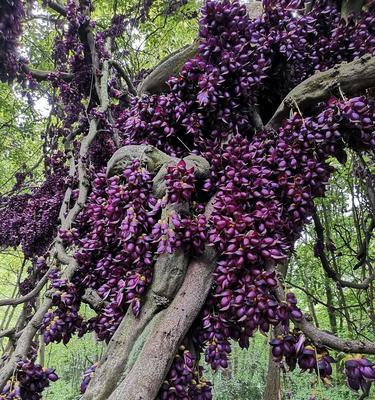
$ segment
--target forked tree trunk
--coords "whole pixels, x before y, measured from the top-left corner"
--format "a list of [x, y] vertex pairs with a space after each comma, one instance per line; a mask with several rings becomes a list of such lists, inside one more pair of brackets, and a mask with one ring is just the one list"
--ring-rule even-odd
[[[169, 370], [178, 348], [204, 304], [213, 280], [213, 271], [216, 264], [217, 251], [208, 246], [199, 258], [192, 258], [188, 252], [178, 249], [171, 254], [163, 254], [159, 256], [154, 267], [153, 282], [147, 293], [140, 315], [136, 318], [130, 309], [112, 338], [83, 397], [84, 400], [154, 400], [158, 393]], [[114, 154], [108, 164], [107, 175], [115, 173], [118, 169], [122, 169], [141, 154], [143, 162], [147, 169], [156, 174], [153, 183], [154, 194], [160, 198], [165, 194], [165, 177], [167, 166], [178, 161], [153, 147], [142, 146], [127, 146], [120, 149]], [[184, 158], [187, 164], [194, 167], [196, 178], [207, 178], [210, 168], [208, 162], [201, 157], [192, 155]], [[161, 219], [165, 219], [175, 212], [188, 213], [187, 203], [169, 204], [163, 211]], [[211, 216], [213, 199], [206, 205], [206, 217]]]

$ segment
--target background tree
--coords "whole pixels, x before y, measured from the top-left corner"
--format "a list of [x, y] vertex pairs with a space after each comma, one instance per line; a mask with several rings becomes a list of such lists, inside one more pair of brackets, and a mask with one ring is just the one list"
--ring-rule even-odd
[[[0, 244], [5, 249], [14, 248], [23, 253], [22, 269], [15, 268], [17, 284], [12, 297], [0, 299], [0, 306], [6, 307], [0, 337], [7, 337], [0, 372], [2, 398], [40, 399], [42, 390], [58, 377], [51, 368], [43, 368], [46, 343], [69, 343], [75, 334], [81, 337], [91, 332], [107, 344], [99, 360], [84, 373], [81, 399], [211, 399], [213, 386], [202, 376], [201, 352], [214, 371], [227, 367], [233, 341], [246, 349], [256, 331], [270, 334], [271, 355], [265, 399], [278, 398], [281, 390], [269, 390], [279, 381], [274, 362], [285, 369], [315, 372], [318, 382], [329, 384], [334, 360], [345, 375], [351, 388], [367, 398], [375, 375], [375, 365], [363, 355], [375, 353], [374, 333], [372, 243], [375, 203], [373, 179], [375, 58], [375, 4], [371, 2], [333, 2], [269, 1], [247, 6], [237, 1], [206, 1], [202, 8], [196, 35], [196, 19], [200, 3], [183, 1], [97, 2], [70, 0], [63, 4], [51, 1], [22, 3], [18, 0], [0, 4], [0, 78], [4, 83], [4, 127], [9, 134], [3, 144], [4, 151], [19, 140], [23, 146], [7, 154], [0, 207]], [[320, 328], [318, 303], [328, 315], [329, 331]], [[302, 312], [292, 288], [305, 297], [310, 316]], [[35, 111], [36, 103], [48, 109], [48, 117], [40, 119]], [[329, 179], [336, 169], [335, 184], [324, 200]], [[85, 314], [83, 304], [89, 305], [94, 315]], [[351, 354], [340, 367], [343, 352]]]

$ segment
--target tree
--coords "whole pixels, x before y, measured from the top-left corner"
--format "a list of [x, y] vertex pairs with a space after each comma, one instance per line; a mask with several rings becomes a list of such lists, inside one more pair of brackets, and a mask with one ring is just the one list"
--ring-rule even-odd
[[[171, 18], [184, 22], [196, 16], [197, 3], [184, 1], [142, 1], [106, 3], [96, 23], [94, 6], [89, 0], [69, 0], [64, 4], [46, 0], [41, 18], [53, 18], [57, 30], [48, 71], [33, 67], [20, 53], [21, 22], [32, 12], [19, 0], [6, 0], [0, 7], [0, 79], [10, 84], [17, 82], [32, 91], [48, 90], [51, 109], [47, 133], [42, 135], [41, 158], [42, 180], [27, 169], [17, 174], [15, 187], [1, 197], [0, 246], [20, 248], [29, 264], [28, 275], [19, 285], [19, 297], [0, 300], [0, 306], [24, 304], [16, 326], [0, 333], [10, 339], [0, 368], [0, 386], [3, 398], [39, 399], [44, 388], [58, 376], [37, 363], [37, 336], [40, 332], [46, 344], [61, 341], [67, 345], [72, 335], [93, 332], [108, 345], [100, 361], [85, 372], [81, 399], [211, 399], [211, 385], [203, 378], [199, 360], [201, 352], [214, 370], [227, 367], [231, 339], [246, 348], [253, 333], [275, 331], [276, 337], [270, 341], [273, 359], [284, 366], [313, 372], [326, 383], [332, 372], [330, 349], [355, 354], [344, 364], [349, 386], [367, 396], [375, 376], [375, 365], [363, 355], [375, 353], [374, 341], [346, 339], [315, 327], [298, 307], [295, 294], [285, 291], [284, 280], [288, 262], [307, 222], [314, 220], [317, 240], [314, 251], [328, 277], [339, 284], [360, 290], [370, 288], [375, 277], [369, 255], [375, 208], [371, 167], [375, 145], [375, 103], [372, 89], [375, 85], [375, 3], [311, 1], [266, 0], [258, 17], [259, 4], [247, 7], [236, 0], [206, 0], [200, 15], [198, 40], [165, 58], [144, 77], [142, 54], [133, 47], [136, 38], [140, 49], [154, 50], [155, 38]], [[328, 218], [322, 226], [317, 209], [318, 199], [324, 196], [333, 171], [332, 158], [345, 165], [348, 153], [358, 161], [361, 182], [367, 183], [366, 222], [361, 258], [364, 276], [348, 281], [330, 261], [335, 260]], [[80, 314], [81, 303], [88, 303], [97, 315], [86, 321]]]

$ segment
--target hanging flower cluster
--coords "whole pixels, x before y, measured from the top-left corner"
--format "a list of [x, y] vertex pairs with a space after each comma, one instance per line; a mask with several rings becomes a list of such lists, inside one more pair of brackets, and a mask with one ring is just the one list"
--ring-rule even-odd
[[51, 242], [57, 231], [57, 221], [60, 208], [66, 186], [66, 169], [64, 165], [65, 158], [59, 151], [54, 156], [47, 160], [46, 164], [48, 168], [44, 182], [40, 187], [32, 188], [31, 193], [0, 197], [0, 246], [13, 247], [20, 245], [26, 257], [42, 256], [47, 252]]
[[355, 391], [361, 390], [365, 393], [368, 393], [372, 383], [375, 381], [375, 364], [371, 362], [367, 359], [361, 356], [360, 357], [352, 358], [345, 362], [345, 373], [347, 377], [347, 381], [350, 388]]
[[190, 351], [183, 345], [181, 345], [176, 356], [175, 357], [171, 368], [162, 386], [160, 393], [161, 400], [171, 400], [186, 399], [207, 400], [212, 399], [211, 384], [203, 378], [203, 368], [199, 366], [196, 359]]
[[77, 290], [74, 284], [64, 279], [59, 278], [58, 272], [56, 271], [50, 275], [51, 283], [51, 288], [55, 289], [52, 298], [53, 304], [56, 308], [55, 310], [51, 309], [45, 314], [42, 322], [41, 331], [43, 335], [43, 339], [46, 344], [53, 342], [58, 342], [62, 341], [66, 345], [74, 333], [82, 328], [82, 317], [78, 314], [80, 303], [80, 299], [78, 295]]
[[44, 368], [40, 365], [26, 359], [18, 361], [16, 370], [12, 379], [6, 385], [0, 395], [0, 400], [38, 400], [42, 399], [42, 393], [45, 388], [49, 386], [50, 382], [55, 382], [58, 378], [53, 369], [48, 368]]
[[142, 167], [139, 161], [135, 161], [132, 165], [124, 170], [122, 176], [115, 176], [108, 178], [102, 173], [97, 174], [93, 181], [93, 187], [84, 211], [80, 215], [76, 225], [79, 230], [79, 247], [76, 251], [75, 257], [81, 267], [73, 280], [77, 286], [95, 289], [101, 298], [108, 303], [98, 316], [89, 321], [90, 329], [94, 329], [100, 339], [108, 340], [113, 334], [130, 304], [135, 316], [139, 313], [141, 299], [152, 280], [152, 267], [154, 260], [154, 253], [156, 244], [151, 233], [156, 223], [154, 212], [157, 202], [152, 193], [152, 183], [150, 174]]
[[92, 365], [84, 371], [83, 378], [83, 379], [80, 385], [80, 393], [83, 394], [84, 394], [91, 380], [91, 379], [95, 372], [96, 366], [97, 368], [97, 363], [95, 363]]
[[281, 363], [284, 360], [289, 369], [292, 370], [298, 365], [302, 372], [307, 371], [311, 372], [315, 371], [319, 378], [328, 383], [332, 372], [331, 364], [335, 361], [328, 353], [327, 349], [316, 347], [300, 332], [294, 331], [287, 335], [281, 336], [271, 341], [272, 353], [274, 360]]
[[165, 179], [167, 187], [168, 200], [172, 203], [178, 202], [182, 200], [187, 201], [191, 200], [191, 198], [195, 190], [195, 184], [194, 167], [188, 168], [184, 160], [180, 160], [176, 165], [168, 167], [168, 172]]

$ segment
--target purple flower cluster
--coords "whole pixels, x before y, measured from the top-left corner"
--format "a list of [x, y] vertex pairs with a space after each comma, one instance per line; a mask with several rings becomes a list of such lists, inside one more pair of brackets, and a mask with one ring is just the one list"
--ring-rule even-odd
[[90, 382], [95, 372], [96, 366], [97, 368], [97, 363], [95, 363], [92, 365], [84, 371], [83, 375], [83, 379], [80, 386], [80, 393], [83, 394], [85, 393]]
[[5, 82], [10, 82], [14, 80], [19, 70], [18, 55], [18, 41], [22, 31], [21, 21], [24, 16], [24, 12], [23, 5], [21, 0], [3, 0], [0, 5], [0, 81]]
[[208, 400], [212, 398], [211, 387], [210, 383], [206, 382], [202, 376], [202, 367], [199, 367], [196, 359], [190, 351], [183, 345], [181, 345], [171, 367], [171, 368], [163, 384], [159, 395], [161, 400], [182, 400], [187, 399], [204, 400]]
[[23, 213], [25, 208], [25, 206], [31, 197], [31, 194], [18, 194], [20, 195], [6, 196], [0, 196], [0, 245], [3, 247], [17, 247], [22, 239], [20, 235], [20, 230], [24, 225], [26, 219]]
[[252, 134], [249, 104], [260, 104], [261, 116], [267, 119], [290, 89], [317, 70], [325, 70], [340, 62], [353, 60], [364, 54], [375, 52], [374, 14], [371, 5], [358, 22], [351, 17], [347, 24], [341, 19], [338, 10], [324, 1], [317, 2], [309, 14], [300, 13], [301, 3], [277, 1], [267, 2], [264, 14], [253, 21], [248, 17], [245, 6], [236, 1], [221, 1], [209, 0], [203, 8], [199, 34], [200, 42], [197, 56], [186, 62], [179, 75], [169, 79], [170, 93], [157, 96], [145, 96], [141, 99], [133, 101], [130, 108], [121, 112], [116, 124], [123, 136], [124, 144], [150, 143], [172, 155], [180, 156], [186, 153], [186, 146], [201, 152], [212, 151], [225, 139], [238, 133], [246, 135]]
[[[219, 143], [229, 135], [248, 130], [251, 123], [249, 116], [249, 99], [253, 98], [256, 88], [260, 88], [261, 80], [266, 77], [265, 72], [269, 67], [261, 49], [254, 50], [250, 45], [251, 33], [248, 28], [250, 23], [245, 6], [240, 6], [238, 2], [225, 2], [208, 1], [202, 11], [203, 17], [200, 23], [200, 44], [197, 56], [185, 64], [178, 77], [169, 78], [170, 93], [158, 96], [145, 96], [138, 100], [134, 100], [130, 108], [121, 113], [116, 123], [122, 135], [124, 144], [151, 143], [174, 157], [186, 154], [186, 148], [202, 150]], [[209, 136], [212, 142], [208, 141]]]
[[[206, 188], [216, 187], [218, 191], [211, 221], [212, 227], [209, 233], [209, 241], [220, 249], [222, 255], [215, 272], [215, 290], [203, 315], [202, 327], [199, 335], [201, 343], [207, 345], [206, 358], [216, 368], [226, 365], [230, 338], [237, 339], [242, 346], [246, 346], [249, 338], [256, 329], [267, 331], [271, 325], [281, 324], [288, 333], [289, 320], [299, 321], [303, 317], [294, 295], [288, 293], [286, 305], [278, 304], [272, 292], [277, 282], [265, 269], [288, 255], [312, 211], [312, 200], [323, 195], [332, 169], [327, 161], [332, 155], [342, 160], [345, 146], [361, 145], [362, 149], [374, 149], [374, 106], [363, 97], [347, 100], [331, 99], [317, 117], [304, 119], [297, 114], [287, 120], [274, 137], [265, 132], [256, 133], [251, 142], [238, 136], [232, 139], [219, 154], [213, 155], [212, 164], [215, 170]], [[322, 358], [322, 366], [328, 360]]]
[[[183, 107], [178, 103], [181, 103], [170, 94], [158, 96], [143, 96], [141, 100], [133, 99], [129, 108], [120, 112], [116, 125], [122, 137], [123, 145], [144, 143], [153, 145], [164, 151], [171, 156], [181, 156], [186, 150], [178, 138], [175, 127], [180, 118], [178, 110]], [[182, 139], [187, 135], [180, 134]], [[176, 117], [174, 110], [177, 109]]]
[[316, 347], [300, 332], [295, 331], [287, 335], [281, 336], [271, 341], [272, 353], [274, 360], [281, 363], [284, 360], [289, 369], [292, 370], [298, 365], [302, 372], [307, 371], [311, 372], [315, 371], [318, 376], [327, 383], [332, 373], [332, 364], [335, 360], [328, 353], [327, 349]]
[[160, 220], [153, 226], [152, 231], [153, 240], [158, 242], [157, 252], [158, 254], [169, 253], [171, 254], [177, 248], [181, 247], [182, 243], [180, 236], [176, 231], [175, 228], [180, 226], [180, 220], [177, 214], [175, 212], [170, 215]]
[[80, 304], [80, 300], [75, 285], [64, 279], [59, 278], [57, 271], [50, 275], [52, 289], [54, 289], [52, 298], [55, 309], [50, 309], [45, 315], [42, 322], [41, 331], [43, 335], [43, 339], [46, 344], [53, 342], [58, 342], [62, 341], [66, 345], [70, 339], [77, 330], [81, 333], [84, 328], [82, 324], [83, 319], [78, 312]]
[[208, 238], [208, 225], [206, 216], [198, 212], [198, 214], [189, 218], [181, 218], [179, 223], [174, 222], [175, 229], [178, 233], [181, 239], [181, 241], [185, 249], [190, 249], [193, 253], [200, 254], [203, 252], [206, 243]]
[[375, 364], [365, 358], [361, 357], [359, 358], [354, 358], [350, 359], [345, 362], [345, 373], [347, 376], [347, 381], [349, 386], [352, 390], [357, 391], [361, 389], [366, 394], [370, 388], [373, 381], [375, 381]]
[[55, 165], [51, 165], [51, 169], [47, 172], [45, 181], [40, 187], [32, 188], [28, 194], [19, 194], [7, 197], [0, 197], [0, 246], [9, 246], [14, 247], [21, 245], [22, 250], [27, 257], [39, 256], [44, 255], [54, 237], [57, 230], [57, 223], [58, 215], [61, 203], [66, 186], [65, 182], [66, 170], [63, 164], [65, 160], [61, 155], [57, 154], [53, 157]]
[[26, 359], [18, 361], [14, 376], [5, 386], [3, 390], [0, 394], [0, 400], [38, 400], [42, 399], [42, 393], [45, 388], [49, 386], [50, 382], [55, 382], [58, 378], [53, 369], [48, 368], [44, 368], [40, 365]]
[[[64, 33], [62, 37], [57, 37], [54, 45], [53, 56], [55, 62], [58, 67], [58, 72], [50, 75], [50, 80], [54, 86], [59, 89], [59, 100], [62, 106], [59, 111], [61, 119], [64, 121], [64, 127], [71, 129], [72, 125], [77, 122], [85, 122], [86, 118], [81, 118], [84, 113], [84, 107], [81, 100], [86, 96], [89, 97], [92, 80], [92, 75], [91, 56], [86, 44], [81, 41], [80, 32], [92, 22], [84, 14], [79, 6], [73, 0], [69, 0], [66, 5], [67, 17], [66, 15], [67, 25], [63, 30]], [[73, 74], [73, 78], [70, 82], [60, 79], [59, 75], [59, 71], [69, 72]]]
[[195, 190], [195, 184], [194, 167], [188, 168], [184, 160], [181, 160], [175, 164], [177, 165], [169, 166], [167, 170], [167, 174], [165, 178], [166, 182], [168, 198], [169, 202], [173, 203], [181, 201], [190, 201]]
[[78, 245], [79, 241], [79, 233], [78, 229], [75, 228], [67, 229], [60, 228], [58, 232], [59, 233], [59, 237], [64, 245], [66, 246], [70, 246], [74, 244]]
[[102, 299], [108, 303], [98, 316], [89, 321], [89, 329], [94, 329], [101, 340], [109, 340], [116, 329], [130, 304], [135, 315], [140, 311], [141, 299], [152, 280], [152, 269], [157, 242], [152, 234], [152, 230], [156, 223], [154, 210], [157, 203], [152, 194], [152, 183], [150, 174], [142, 167], [139, 161], [135, 161], [129, 167], [125, 168], [121, 176], [117, 175], [107, 179], [105, 174], [100, 173], [94, 176], [92, 191], [88, 199], [86, 207], [78, 217], [75, 228], [79, 230], [79, 248], [74, 255], [80, 266], [79, 270], [73, 278], [73, 282], [79, 287], [95, 289]]
[[[228, 356], [231, 351], [229, 339], [237, 340], [242, 348], [248, 347], [250, 338], [258, 329], [264, 333], [268, 332], [271, 326], [281, 325], [285, 332], [289, 332], [289, 320], [300, 321], [303, 315], [296, 305], [295, 297], [291, 293], [287, 297], [287, 302], [279, 304], [272, 293], [272, 288], [276, 287], [275, 273], [262, 272], [255, 269], [245, 275], [237, 282], [238, 286], [234, 288], [230, 281], [235, 279], [235, 273], [221, 274], [223, 268], [219, 265], [215, 274], [217, 282], [225, 283], [227, 289], [223, 290], [222, 286], [217, 286], [208, 306], [204, 311], [202, 317], [202, 325], [197, 341], [206, 347], [205, 354], [206, 362], [210, 363], [213, 369], [226, 368], [228, 364]], [[215, 308], [215, 314], [210, 310]]]
[[375, 35], [373, 28], [375, 22], [374, 11], [374, 3], [369, 4], [369, 9], [361, 14], [359, 20], [354, 15], [350, 15], [347, 22], [342, 19], [339, 10], [328, 0], [322, 0], [314, 3], [312, 10], [308, 13], [304, 12], [304, 1], [264, 1], [265, 11], [263, 15], [256, 20], [256, 28], [270, 52], [269, 56], [272, 61], [272, 69], [263, 89], [263, 93], [268, 96], [261, 99], [261, 103], [268, 106], [277, 105], [290, 89], [317, 71], [324, 71], [343, 61], [350, 61], [368, 53], [374, 55]]

